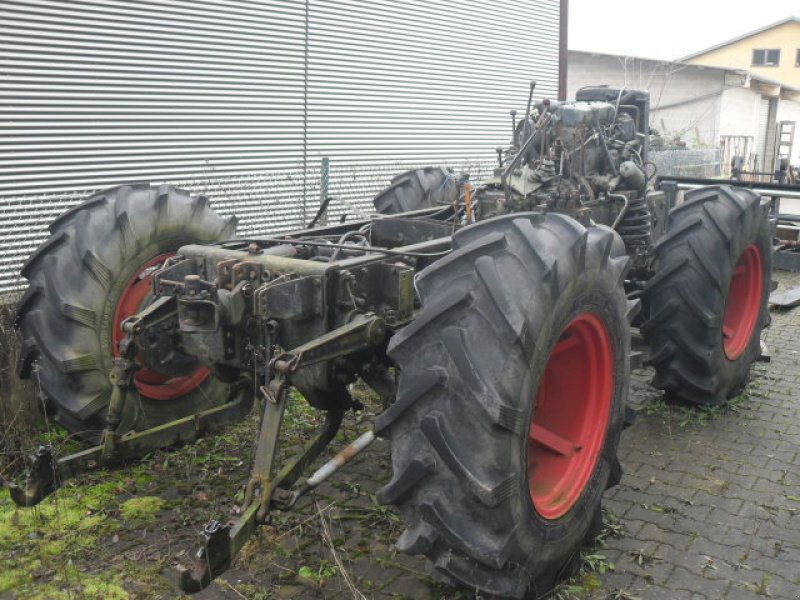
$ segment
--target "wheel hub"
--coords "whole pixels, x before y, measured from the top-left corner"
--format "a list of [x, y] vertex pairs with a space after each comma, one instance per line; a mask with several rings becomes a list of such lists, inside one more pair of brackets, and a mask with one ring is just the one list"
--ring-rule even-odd
[[608, 333], [602, 321], [593, 313], [581, 313], [569, 323], [549, 356], [535, 399], [534, 411], [529, 430], [527, 465], [530, 496], [535, 509], [540, 516], [546, 519], [556, 519], [567, 513], [579, 499], [591, 477], [602, 449], [610, 418], [610, 410], [613, 391], [613, 353]]
[[723, 347], [726, 357], [730, 360], [735, 360], [744, 352], [751, 338], [760, 313], [763, 284], [763, 270], [760, 250], [754, 243], [746, 247], [735, 267], [732, 275], [723, 319], [722, 330]]
[[[113, 356], [119, 356], [119, 342], [125, 337], [121, 325], [124, 320], [140, 311], [152, 301], [151, 284], [153, 271], [175, 253], [164, 253], [150, 260], [140, 268], [127, 284], [119, 298], [114, 315], [112, 337]], [[206, 367], [200, 366], [188, 375], [172, 377], [160, 373], [142, 364], [134, 376], [134, 384], [141, 395], [154, 400], [171, 400], [189, 393], [205, 381], [210, 376], [210, 370]]]

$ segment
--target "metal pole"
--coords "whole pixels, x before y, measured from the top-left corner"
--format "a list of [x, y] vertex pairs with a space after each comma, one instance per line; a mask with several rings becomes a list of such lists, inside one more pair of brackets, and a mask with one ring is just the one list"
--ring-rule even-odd
[[[324, 205], [325, 201], [329, 194], [330, 168], [330, 157], [324, 156], [321, 161], [320, 182], [320, 195], [319, 199], [321, 209]], [[320, 216], [318, 223], [321, 227], [327, 225], [327, 207]]]

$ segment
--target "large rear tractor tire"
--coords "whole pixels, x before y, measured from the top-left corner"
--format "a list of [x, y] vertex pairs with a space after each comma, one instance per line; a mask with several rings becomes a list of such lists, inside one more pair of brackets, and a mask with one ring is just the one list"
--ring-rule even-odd
[[[28, 259], [21, 272], [31, 282], [17, 309], [17, 323], [24, 339], [19, 368], [20, 377], [35, 379], [58, 423], [89, 441], [98, 440], [112, 388], [108, 376], [122, 336], [121, 321], [145, 307], [152, 300], [150, 281], [152, 272], [184, 244], [211, 242], [234, 236], [236, 218], [223, 219], [209, 208], [207, 200], [171, 186], [123, 185], [94, 195], [84, 203], [60, 216], [50, 227], [52, 236]], [[167, 377], [146, 368], [137, 370], [118, 432], [139, 431], [207, 408], [226, 400], [226, 388], [207, 368], [197, 365], [181, 377]]]
[[448, 193], [453, 191], [447, 183], [452, 174], [444, 167], [427, 167], [419, 169], [410, 170], [395, 176], [388, 187], [382, 191], [372, 200], [377, 211], [382, 214], [394, 214], [408, 212], [445, 204], [449, 202]]
[[669, 230], [655, 248], [654, 278], [649, 281], [645, 292], [650, 315], [640, 328], [652, 349], [649, 361], [655, 369], [654, 385], [665, 390], [670, 396], [699, 405], [718, 405], [737, 394], [745, 384], [752, 364], [760, 355], [760, 334], [770, 320], [767, 307], [771, 278], [772, 240], [769, 219], [769, 203], [750, 190], [725, 186], [715, 186], [689, 191], [684, 202], [671, 211]]
[[616, 457], [629, 382], [630, 319], [638, 303], [626, 302], [623, 283], [629, 260], [619, 235], [604, 225], [587, 229], [567, 216], [521, 214], [487, 220], [455, 233], [452, 253], [421, 272], [417, 282], [423, 308], [415, 321], [393, 336], [388, 351], [400, 370], [397, 401], [376, 419], [376, 432], [391, 439], [393, 478], [379, 493], [380, 501], [397, 505], [408, 527], [395, 544], [403, 551], [428, 556], [438, 579], [498, 597], [541, 597], [576, 555], [590, 528], [596, 527], [603, 491], [619, 481], [620, 467]]

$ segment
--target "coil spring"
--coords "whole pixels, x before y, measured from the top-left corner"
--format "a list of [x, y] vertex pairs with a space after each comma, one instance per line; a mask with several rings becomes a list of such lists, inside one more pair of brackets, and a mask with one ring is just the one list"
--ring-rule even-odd
[[627, 211], [617, 229], [625, 244], [626, 248], [629, 252], [648, 246], [651, 240], [652, 230], [652, 217], [644, 197], [640, 197], [631, 201]]

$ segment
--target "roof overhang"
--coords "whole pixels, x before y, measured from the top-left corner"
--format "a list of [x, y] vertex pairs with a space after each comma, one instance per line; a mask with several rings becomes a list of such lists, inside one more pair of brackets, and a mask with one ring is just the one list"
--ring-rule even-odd
[[796, 22], [800, 23], [800, 17], [794, 16], [790, 16], [779, 21], [748, 32], [736, 37], [694, 53], [685, 56], [677, 60], [677, 62], [683, 62], [697, 57], [735, 43], [763, 32], [792, 22]]

